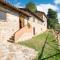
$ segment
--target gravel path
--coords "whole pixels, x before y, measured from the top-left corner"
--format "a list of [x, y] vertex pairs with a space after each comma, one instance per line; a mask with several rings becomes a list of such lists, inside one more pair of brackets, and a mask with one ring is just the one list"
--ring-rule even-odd
[[27, 47], [16, 44], [11, 43], [7, 42], [6, 44], [0, 43], [0, 60], [32, 60], [36, 57], [37, 53], [35, 50]]

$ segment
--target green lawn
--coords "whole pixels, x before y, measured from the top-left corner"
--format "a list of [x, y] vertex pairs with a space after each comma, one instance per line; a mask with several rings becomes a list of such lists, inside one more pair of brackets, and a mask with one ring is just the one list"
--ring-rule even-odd
[[[41, 53], [42, 51], [42, 48], [43, 48], [44, 42], [45, 42], [46, 38], [47, 37], [47, 43], [45, 45], [43, 50], [43, 55], [41, 56], [42, 60], [60, 60], [60, 57], [59, 57], [60, 55], [56, 55], [56, 56], [50, 57], [51, 56], [57, 53], [59, 53], [60, 51], [58, 50], [58, 45], [56, 39], [54, 37], [52, 33], [52, 31], [49, 31], [49, 32], [45, 32], [41, 34], [32, 38], [31, 40], [25, 41], [24, 42], [19, 42], [19, 44], [25, 45], [26, 46], [30, 47], [31, 48], [35, 49], [37, 51], [40, 53], [37, 55], [40, 56]], [[49, 57], [49, 58], [46, 59], [42, 59], [47, 57]], [[36, 60], [38, 60], [37, 58]], [[48, 36], [48, 37], [47, 36]], [[40, 60], [41, 60], [41, 59]]]

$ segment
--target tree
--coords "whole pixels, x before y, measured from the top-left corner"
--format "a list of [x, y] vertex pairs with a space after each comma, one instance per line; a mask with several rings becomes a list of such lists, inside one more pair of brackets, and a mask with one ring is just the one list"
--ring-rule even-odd
[[48, 9], [48, 15], [47, 13], [48, 21], [47, 19], [48, 28], [54, 28], [56, 23], [57, 24], [58, 24], [57, 13], [57, 12], [51, 9]]
[[33, 12], [36, 12], [37, 11], [37, 7], [36, 6], [33, 2], [28, 2], [30, 3], [26, 4], [26, 8]]

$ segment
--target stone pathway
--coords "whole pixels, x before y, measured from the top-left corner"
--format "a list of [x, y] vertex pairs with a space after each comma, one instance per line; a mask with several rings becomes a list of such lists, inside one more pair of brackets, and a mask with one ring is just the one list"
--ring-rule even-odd
[[0, 60], [32, 60], [36, 57], [37, 53], [35, 50], [27, 47], [16, 44], [11, 43], [7, 42], [6, 44], [0, 43]]

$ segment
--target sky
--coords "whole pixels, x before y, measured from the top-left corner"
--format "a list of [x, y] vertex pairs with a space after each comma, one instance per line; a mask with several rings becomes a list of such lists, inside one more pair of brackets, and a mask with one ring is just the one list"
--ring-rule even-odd
[[28, 2], [34, 2], [36, 4], [37, 8], [38, 11], [42, 11], [46, 13], [47, 14], [49, 8], [54, 9], [52, 10], [57, 11], [57, 16], [60, 24], [60, 0], [6, 0], [6, 1], [19, 8], [24, 8]]

